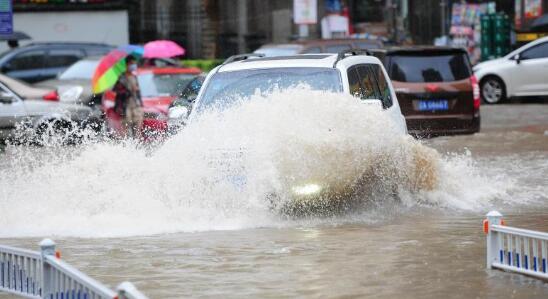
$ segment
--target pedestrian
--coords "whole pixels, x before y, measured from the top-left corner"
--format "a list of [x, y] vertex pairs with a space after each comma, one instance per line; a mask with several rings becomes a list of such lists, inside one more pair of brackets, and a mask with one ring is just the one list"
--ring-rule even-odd
[[125, 135], [134, 138], [140, 133], [143, 121], [143, 115], [142, 102], [138, 85], [137, 79], [134, 73], [137, 68], [137, 62], [135, 57], [130, 55], [126, 57], [125, 61], [127, 66], [126, 70], [119, 78], [113, 89], [116, 94], [114, 110], [119, 114], [122, 119], [122, 124]]

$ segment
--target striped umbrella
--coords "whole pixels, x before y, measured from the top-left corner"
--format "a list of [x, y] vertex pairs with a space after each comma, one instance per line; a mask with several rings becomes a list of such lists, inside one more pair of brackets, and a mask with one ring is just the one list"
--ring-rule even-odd
[[125, 58], [129, 55], [133, 55], [138, 57], [142, 56], [144, 50], [143, 47], [134, 45], [126, 45], [113, 50], [106, 54], [99, 62], [92, 78], [92, 89], [95, 94], [101, 93], [114, 86], [121, 74], [125, 72], [127, 68]]

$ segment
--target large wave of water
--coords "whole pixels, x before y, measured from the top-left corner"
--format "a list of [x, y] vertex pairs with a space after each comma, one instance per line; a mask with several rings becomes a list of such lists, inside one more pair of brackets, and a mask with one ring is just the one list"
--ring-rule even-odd
[[132, 142], [92, 142], [76, 147], [49, 147], [41, 148], [9, 147], [4, 155], [0, 171], [0, 237], [43, 236], [57, 235], [87, 237], [145, 235], [186, 231], [212, 230], [291, 225], [296, 220], [285, 217], [273, 208], [273, 193], [276, 201], [290, 201], [292, 186], [313, 182], [322, 184], [330, 195], [338, 200], [348, 197], [379, 203], [397, 198], [404, 205], [421, 205], [472, 210], [484, 207], [492, 200], [505, 197], [513, 183], [503, 175], [495, 180], [486, 178], [478, 170], [473, 159], [466, 155], [443, 156], [410, 137], [401, 135], [383, 112], [362, 104], [353, 97], [298, 88], [292, 90], [276, 91], [269, 95], [257, 95], [235, 107], [221, 112], [214, 110], [203, 115], [151, 153]]

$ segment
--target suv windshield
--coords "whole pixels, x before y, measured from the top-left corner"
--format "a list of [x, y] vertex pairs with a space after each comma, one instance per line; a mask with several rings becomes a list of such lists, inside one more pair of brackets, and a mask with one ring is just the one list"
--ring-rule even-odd
[[248, 98], [257, 92], [261, 94], [271, 92], [275, 89], [285, 89], [302, 85], [308, 86], [313, 90], [320, 90], [338, 92], [342, 92], [342, 84], [338, 70], [329, 68], [307, 68], [284, 68], [260, 69], [236, 71], [217, 73], [213, 75], [206, 88], [198, 110], [202, 111], [208, 107], [225, 108], [239, 102], [239, 100]]
[[441, 53], [431, 53], [425, 52], [424, 54], [416, 53], [397, 53], [389, 56], [389, 71], [391, 79], [395, 81], [406, 82], [433, 82], [456, 81], [468, 78], [473, 74], [466, 54], [461, 52]]
[[87, 79], [91, 80], [93, 76], [95, 70], [100, 60], [82, 60], [75, 63], [58, 76], [60, 80], [83, 79]]

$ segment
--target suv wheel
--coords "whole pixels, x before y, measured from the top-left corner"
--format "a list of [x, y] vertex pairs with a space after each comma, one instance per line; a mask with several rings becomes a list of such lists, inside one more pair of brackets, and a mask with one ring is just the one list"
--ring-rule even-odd
[[501, 79], [493, 76], [490, 76], [481, 81], [481, 96], [484, 102], [488, 104], [493, 104], [500, 103], [506, 100], [506, 95], [505, 86]]

